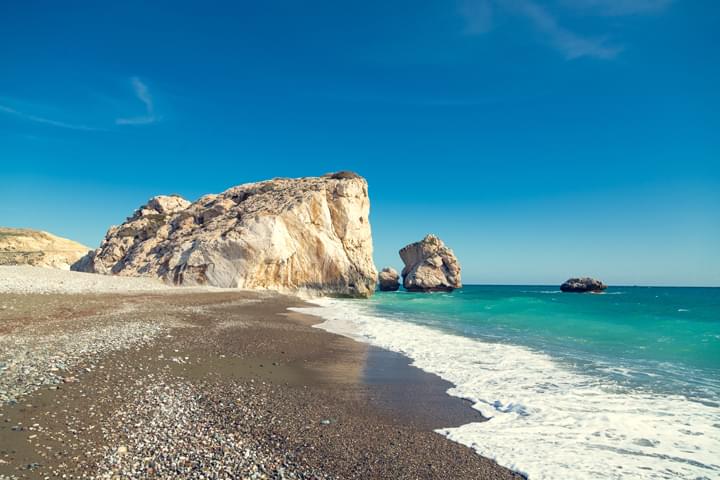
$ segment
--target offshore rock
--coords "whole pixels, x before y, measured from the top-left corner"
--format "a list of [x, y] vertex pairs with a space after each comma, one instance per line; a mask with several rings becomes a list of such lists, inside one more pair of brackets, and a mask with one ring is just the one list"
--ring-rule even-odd
[[158, 277], [166, 282], [181, 285], [210, 285], [220, 287], [290, 291], [304, 290], [312, 294], [369, 297], [375, 289], [377, 274], [372, 258], [372, 241], [369, 213], [370, 205], [366, 180], [351, 172], [339, 172], [319, 177], [292, 179], [281, 178], [233, 187], [219, 194], [209, 194], [192, 203], [177, 196], [157, 196], [141, 207], [121, 225], [111, 227], [99, 248], [73, 265], [74, 270], [117, 275]]
[[400, 286], [399, 279], [399, 275], [397, 271], [391, 267], [384, 267], [378, 276], [379, 286], [379, 290], [384, 291], [397, 291]]
[[89, 252], [89, 248], [79, 243], [65, 238], [59, 237], [43, 231], [27, 229], [0, 227], [0, 265], [26, 265], [55, 268], [69, 270], [71, 265]]
[[608, 288], [602, 281], [588, 277], [583, 277], [581, 278], [573, 278], [569, 279], [560, 286], [561, 291], [566, 292], [582, 293], [585, 292], [601, 292]]
[[447, 247], [436, 235], [428, 234], [423, 240], [407, 245], [398, 252], [405, 265], [402, 271], [403, 285], [406, 290], [427, 292], [434, 291], [451, 291], [462, 286], [460, 273], [461, 269], [459, 263], [452, 250]]

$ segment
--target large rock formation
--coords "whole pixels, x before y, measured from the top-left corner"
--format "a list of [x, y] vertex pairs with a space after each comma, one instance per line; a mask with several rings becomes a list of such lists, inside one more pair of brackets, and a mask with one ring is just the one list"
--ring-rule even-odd
[[192, 203], [176, 196], [159, 196], [152, 199], [124, 223], [110, 228], [100, 247], [72, 267], [80, 271], [133, 276], [155, 276], [172, 283], [187, 285], [205, 284], [223, 287], [304, 290], [321, 294], [367, 297], [374, 292], [377, 275], [372, 258], [372, 245], [367, 182], [361, 177], [349, 171], [324, 176], [293, 179], [281, 178], [233, 187], [222, 193], [207, 195]]
[[0, 265], [26, 265], [56, 268], [68, 270], [73, 263], [89, 252], [89, 248], [77, 242], [50, 234], [43, 231], [24, 229], [0, 227]]
[[607, 285], [598, 280], [588, 277], [583, 277], [581, 278], [570, 278], [560, 286], [561, 291], [566, 292], [573, 292], [577, 293], [590, 292], [601, 292], [607, 289]]
[[423, 240], [407, 245], [398, 252], [405, 265], [402, 271], [404, 289], [410, 291], [451, 291], [462, 286], [459, 263], [453, 252], [435, 235], [428, 234]]
[[384, 291], [397, 291], [400, 286], [399, 279], [399, 275], [397, 271], [391, 267], [384, 267], [378, 276], [379, 286], [379, 290]]

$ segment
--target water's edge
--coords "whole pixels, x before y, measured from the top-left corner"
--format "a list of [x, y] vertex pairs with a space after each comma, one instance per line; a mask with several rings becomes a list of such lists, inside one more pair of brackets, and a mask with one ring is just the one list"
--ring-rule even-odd
[[590, 382], [585, 377], [558, 367], [550, 357], [518, 346], [489, 344], [474, 339], [432, 330], [428, 327], [366, 314], [350, 301], [321, 299], [310, 301], [318, 306], [292, 309], [314, 315], [325, 320], [314, 327], [405, 355], [414, 367], [438, 376], [453, 385], [446, 394], [471, 402], [473, 408], [490, 420], [434, 430], [449, 439], [472, 448], [479, 454], [533, 480], [545, 478], [711, 478], [719, 472], [720, 442], [717, 436], [719, 418], [716, 411], [682, 397], [608, 392], [603, 385]]
[[[426, 373], [437, 377], [451, 386], [445, 392], [449, 397], [453, 397], [463, 402], [465, 407], [476, 411], [480, 421], [463, 424], [468, 425], [475, 423], [483, 423], [489, 421], [491, 417], [485, 415], [476, 400], [471, 397], [465, 396], [457, 389], [458, 386], [448, 379], [434, 371], [423, 368], [417, 364], [416, 360], [405, 351], [378, 346], [364, 337], [350, 330], [332, 324], [333, 319], [327, 316], [329, 306], [318, 304], [324, 299], [317, 298], [303, 298], [304, 302], [316, 305], [312, 307], [290, 307], [288, 310], [321, 318], [323, 322], [313, 325], [313, 327], [348, 338], [360, 343], [366, 343], [376, 348], [400, 355], [406, 359], [409, 366], [416, 368]], [[519, 470], [516, 466], [499, 462], [495, 456], [482, 453], [477, 450], [475, 442], [467, 443], [451, 436], [451, 429], [460, 427], [443, 427], [432, 430], [452, 441], [470, 448], [479, 454], [520, 475], [524, 478], [529, 478], [527, 473]]]

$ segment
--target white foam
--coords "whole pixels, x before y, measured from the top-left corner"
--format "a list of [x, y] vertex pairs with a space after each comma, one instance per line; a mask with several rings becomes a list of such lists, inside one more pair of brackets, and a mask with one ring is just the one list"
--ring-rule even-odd
[[601, 385], [597, 379], [563, 366], [547, 355], [519, 346], [487, 342], [442, 332], [431, 328], [407, 322], [379, 317], [360, 301], [321, 299], [318, 307], [296, 309], [326, 319], [318, 327], [410, 356], [415, 366], [438, 375], [454, 384], [448, 394], [472, 400], [474, 406], [490, 421], [437, 430], [442, 434], [532, 479], [675, 479], [679, 478], [700, 479], [720, 478], [720, 409], [691, 401], [681, 396], [668, 396], [623, 390], [617, 385]]

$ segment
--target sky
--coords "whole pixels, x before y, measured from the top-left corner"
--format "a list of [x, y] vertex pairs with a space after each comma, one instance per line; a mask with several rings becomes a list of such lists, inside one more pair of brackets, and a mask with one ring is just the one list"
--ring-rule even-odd
[[191, 200], [238, 184], [276, 177], [312, 176], [340, 170], [353, 170], [368, 178], [376, 265], [402, 267], [397, 250], [432, 231], [458, 254], [465, 283], [558, 284], [570, 276], [591, 275], [613, 284], [720, 286], [720, 2], [711, 0], [511, 0], [242, 2], [126, 1], [26, 2], [0, 1], [0, 225], [41, 229], [97, 247], [109, 225], [118, 224], [153, 195], [177, 193]]

